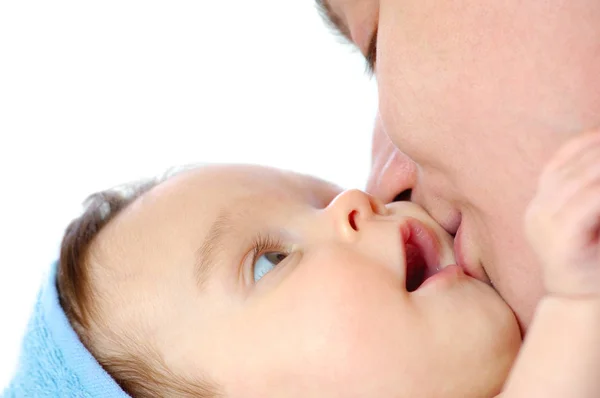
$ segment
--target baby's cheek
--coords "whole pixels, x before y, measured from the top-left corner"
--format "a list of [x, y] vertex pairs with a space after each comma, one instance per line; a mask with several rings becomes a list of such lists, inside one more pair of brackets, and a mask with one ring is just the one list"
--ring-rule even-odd
[[[304, 331], [303, 348], [312, 355], [313, 366], [329, 362], [338, 376], [354, 377], [358, 374], [369, 372], [377, 373], [379, 368], [390, 362], [388, 357], [393, 356], [390, 349], [397, 350], [401, 344], [403, 332], [409, 329], [410, 309], [405, 295], [401, 290], [401, 284], [396, 275], [384, 265], [376, 263], [365, 257], [342, 250], [328, 249], [312, 256], [306, 255], [304, 264], [298, 267], [296, 279], [284, 288], [292, 303], [290, 324], [300, 324]], [[371, 364], [371, 370], [365, 370], [367, 362]]]
[[[300, 294], [300, 285], [297, 290], [287, 289], [286, 295], [273, 295], [272, 299], [252, 309], [229, 328], [228, 344], [222, 343], [221, 355], [228, 351], [228, 364], [221, 366], [230, 385], [242, 394], [233, 396], [255, 397], [274, 396], [288, 396], [290, 386], [302, 391], [304, 396], [329, 396], [343, 388], [360, 374], [363, 366], [372, 365], [375, 361], [367, 361], [365, 355], [373, 353], [370, 332], [370, 321], [357, 312], [355, 303], [345, 299], [339, 290], [327, 290], [327, 285], [309, 286]], [[278, 395], [272, 395], [275, 390]]]
[[292, 270], [260, 293], [260, 297], [251, 299], [223, 331], [229, 341], [220, 352], [231, 350], [231, 364], [224, 369], [235, 369], [235, 374], [230, 374], [238, 387], [244, 386], [247, 391], [264, 391], [264, 396], [272, 395], [273, 390], [280, 392], [279, 396], [287, 396], [284, 389], [294, 386], [308, 396], [360, 396], [386, 396], [388, 387], [396, 384], [404, 348], [403, 332], [412, 329], [404, 316], [407, 312], [405, 298], [399, 289], [399, 284], [391, 278], [389, 270], [364, 258], [333, 248], [304, 253], [301, 263], [295, 264]]

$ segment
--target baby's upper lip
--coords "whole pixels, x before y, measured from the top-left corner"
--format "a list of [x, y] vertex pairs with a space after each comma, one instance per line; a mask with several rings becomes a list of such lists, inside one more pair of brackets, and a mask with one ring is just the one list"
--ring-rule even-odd
[[[418, 251], [425, 263], [425, 269], [423, 270], [423, 281], [438, 272], [440, 268], [440, 243], [438, 237], [426, 224], [414, 218], [408, 218], [403, 221], [400, 228], [405, 251], [408, 245], [414, 246]], [[406, 277], [412, 272], [415, 272], [409, 268], [417, 265], [415, 264], [409, 264], [410, 258], [406, 258]]]

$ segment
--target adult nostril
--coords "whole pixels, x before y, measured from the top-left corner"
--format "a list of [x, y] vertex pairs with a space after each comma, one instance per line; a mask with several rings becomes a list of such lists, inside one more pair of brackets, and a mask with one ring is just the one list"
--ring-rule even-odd
[[393, 202], [406, 201], [411, 201], [412, 193], [412, 189], [409, 189], [405, 190], [394, 197]]
[[357, 210], [354, 210], [350, 212], [348, 216], [348, 221], [350, 225], [353, 230], [358, 231], [358, 228], [356, 222], [356, 217], [357, 217], [359, 213]]

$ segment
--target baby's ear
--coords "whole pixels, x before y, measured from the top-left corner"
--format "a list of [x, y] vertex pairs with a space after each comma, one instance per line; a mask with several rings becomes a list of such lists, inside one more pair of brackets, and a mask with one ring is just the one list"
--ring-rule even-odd
[[59, 263], [57, 273], [57, 285], [61, 305], [69, 320], [76, 329], [89, 327], [92, 289], [90, 283], [87, 261], [89, 250], [93, 241], [102, 229], [124, 209], [159, 183], [157, 180], [150, 180], [126, 185], [90, 195], [84, 203], [84, 212], [69, 224], [62, 239]]

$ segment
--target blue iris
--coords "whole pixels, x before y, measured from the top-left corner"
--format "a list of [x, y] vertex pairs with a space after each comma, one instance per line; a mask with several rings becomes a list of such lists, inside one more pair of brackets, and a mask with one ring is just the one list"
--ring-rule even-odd
[[255, 263], [254, 268], [254, 281], [257, 282], [265, 275], [277, 266], [280, 262], [284, 260], [288, 255], [287, 253], [279, 252], [267, 252], [258, 257]]

